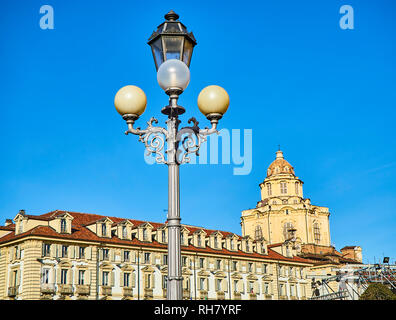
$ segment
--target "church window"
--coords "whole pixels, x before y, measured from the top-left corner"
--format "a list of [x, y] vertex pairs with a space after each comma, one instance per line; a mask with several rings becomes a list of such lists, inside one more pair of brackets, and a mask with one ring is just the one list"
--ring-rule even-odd
[[271, 196], [272, 194], [272, 190], [271, 185], [269, 182], [267, 185], [267, 192], [268, 196]]
[[262, 239], [262, 231], [261, 226], [257, 225], [255, 229], [255, 240], [259, 240]]
[[320, 241], [320, 231], [319, 224], [316, 222], [315, 222], [313, 227], [314, 231], [314, 239], [316, 243], [319, 243]]
[[287, 183], [285, 182], [281, 182], [280, 184], [281, 194], [286, 194], [287, 192]]
[[297, 196], [299, 193], [299, 183], [297, 182], [295, 182], [295, 192]]
[[291, 222], [287, 222], [284, 224], [283, 231], [283, 235], [285, 240], [289, 239], [290, 237], [291, 239], [292, 233], [291, 235], [291, 231], [293, 228], [294, 230], [293, 225]]

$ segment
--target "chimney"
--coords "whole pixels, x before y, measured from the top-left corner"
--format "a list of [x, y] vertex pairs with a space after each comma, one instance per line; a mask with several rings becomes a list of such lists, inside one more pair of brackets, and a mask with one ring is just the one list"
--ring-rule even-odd
[[7, 226], [13, 223], [11, 219], [6, 219], [5, 222], [5, 226]]

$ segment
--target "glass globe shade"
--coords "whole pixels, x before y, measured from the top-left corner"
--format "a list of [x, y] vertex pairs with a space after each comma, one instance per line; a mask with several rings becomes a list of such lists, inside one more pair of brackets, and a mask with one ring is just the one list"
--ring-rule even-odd
[[222, 87], [215, 85], [211, 85], [204, 88], [200, 93], [198, 97], [198, 106], [200, 111], [206, 116], [209, 114], [219, 114], [223, 115], [227, 111], [229, 104], [229, 96], [227, 92]]
[[116, 109], [121, 115], [130, 114], [134, 114], [140, 116], [144, 112], [146, 108], [147, 100], [146, 96], [143, 90], [136, 86], [128, 85], [121, 88], [117, 93], [114, 100], [114, 104]]
[[181, 89], [183, 92], [187, 87], [190, 80], [190, 73], [189, 69], [185, 63], [179, 60], [175, 59], [170, 59], [161, 64], [158, 70], [157, 75], [157, 80], [161, 88], [166, 91], [169, 89], [174, 88]]

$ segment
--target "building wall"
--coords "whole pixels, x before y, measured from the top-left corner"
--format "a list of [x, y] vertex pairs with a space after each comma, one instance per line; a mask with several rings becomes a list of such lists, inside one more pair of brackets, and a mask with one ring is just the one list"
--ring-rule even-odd
[[[167, 276], [167, 266], [163, 262], [163, 256], [167, 253], [165, 249], [151, 248], [140, 249], [136, 247], [94, 243], [74, 242], [69, 241], [63, 242], [58, 239], [30, 239], [17, 242], [1, 247], [0, 266], [0, 299], [26, 299], [30, 300], [47, 299], [165, 299], [167, 291], [163, 289], [163, 276]], [[280, 262], [263, 259], [252, 259], [240, 257], [228, 257], [221, 255], [182, 251], [182, 256], [187, 258], [183, 270], [183, 291], [185, 299], [304, 299], [310, 296], [309, 282], [306, 277], [308, 269], [307, 265], [284, 261]], [[85, 270], [84, 285], [78, 285], [79, 270]], [[124, 287], [123, 273], [130, 273], [130, 286]], [[43, 243], [52, 245], [48, 255], [43, 256]], [[85, 247], [85, 258], [79, 259], [78, 252], [80, 246]], [[109, 272], [107, 286], [102, 282], [103, 272]], [[123, 261], [124, 250], [130, 251], [130, 261]], [[67, 257], [62, 257], [62, 245], [68, 246]], [[66, 283], [62, 284], [62, 269], [67, 270]], [[48, 269], [48, 283], [41, 284], [45, 277], [44, 269]], [[108, 258], [99, 252], [103, 249], [109, 249]], [[20, 279], [14, 281], [13, 273], [17, 269]], [[237, 270], [232, 269], [232, 261], [238, 261]], [[204, 290], [200, 290], [200, 278], [204, 279]], [[199, 264], [200, 257], [205, 259], [203, 269]], [[150, 253], [150, 261], [145, 261], [146, 253]], [[14, 250], [17, 245], [20, 249], [16, 255]], [[239, 281], [235, 291], [234, 279]], [[219, 269], [216, 260], [222, 260]], [[290, 273], [289, 267], [297, 268]], [[268, 294], [264, 293], [268, 283]], [[282, 296], [279, 289], [283, 285]], [[222, 281], [217, 289], [218, 280]], [[249, 262], [253, 268], [249, 271]], [[268, 266], [264, 272], [264, 264]], [[87, 294], [81, 292], [88, 289]], [[97, 279], [99, 283], [97, 292]], [[250, 282], [252, 289], [250, 293]]]

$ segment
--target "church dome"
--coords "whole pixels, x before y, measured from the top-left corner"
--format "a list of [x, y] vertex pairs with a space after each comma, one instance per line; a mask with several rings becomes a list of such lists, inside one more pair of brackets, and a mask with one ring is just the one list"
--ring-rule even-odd
[[285, 160], [283, 156], [283, 152], [280, 150], [276, 152], [276, 159], [272, 162], [267, 170], [267, 177], [278, 174], [290, 174], [295, 175], [294, 170], [294, 169], [289, 162]]

